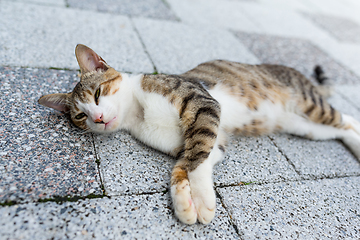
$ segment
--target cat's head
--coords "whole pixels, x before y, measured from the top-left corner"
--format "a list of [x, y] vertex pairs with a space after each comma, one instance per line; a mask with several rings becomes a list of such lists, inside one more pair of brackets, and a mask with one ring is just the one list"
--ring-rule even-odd
[[72, 121], [75, 125], [82, 129], [94, 132], [109, 132], [117, 130], [121, 121], [121, 116], [119, 116], [119, 108], [121, 108], [117, 95], [122, 81], [122, 74], [118, 72], [107, 64], [104, 60], [91, 49], [80, 44], [76, 46], [75, 53], [81, 72], [80, 81], [75, 87], [72, 92], [51, 94], [43, 96], [37, 101], [42, 105], [64, 112], [69, 113]]

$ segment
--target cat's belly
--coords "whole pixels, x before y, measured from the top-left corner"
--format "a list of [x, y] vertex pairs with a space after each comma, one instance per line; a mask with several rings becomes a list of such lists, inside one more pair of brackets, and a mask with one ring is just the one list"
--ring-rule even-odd
[[222, 89], [216, 87], [208, 92], [221, 104], [221, 118], [220, 125], [226, 132], [234, 134], [250, 136], [255, 136], [273, 133], [280, 130], [282, 126], [279, 126], [279, 120], [284, 114], [284, 106], [279, 102], [263, 99], [265, 100], [260, 101], [251, 109], [246, 101], [249, 99], [232, 96]]

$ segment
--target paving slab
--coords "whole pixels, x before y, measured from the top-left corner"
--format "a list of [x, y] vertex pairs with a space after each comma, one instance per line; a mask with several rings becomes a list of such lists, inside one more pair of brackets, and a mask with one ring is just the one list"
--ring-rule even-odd
[[[350, 85], [345, 85], [341, 86], [337, 86], [336, 90], [339, 94], [356, 108], [360, 111], [360, 94], [359, 96], [360, 90], [360, 85], [354, 85], [356, 86]], [[354, 116], [355, 117], [360, 121], [360, 117]], [[348, 113], [351, 114], [356, 114], [354, 113]]]
[[284, 182], [275, 184], [253, 185], [222, 188], [218, 189], [223, 201], [239, 231], [242, 238], [247, 240], [256, 239], [360, 239], [360, 219], [359, 215], [360, 211], [359, 203], [360, 199], [360, 176], [344, 178], [326, 179], [314, 181]]
[[[96, 149], [100, 163], [100, 167], [106, 193], [110, 196], [114, 196], [128, 194], [135, 194], [165, 191], [169, 188], [171, 172], [176, 160], [169, 156], [146, 146], [125, 132], [119, 132], [109, 135], [95, 135], [95, 141]], [[243, 182], [266, 182], [299, 179], [298, 175], [290, 164], [271, 142], [267, 137], [258, 138], [243, 137], [232, 139], [225, 159], [214, 168], [214, 184], [217, 186], [223, 186], [235, 184], [239, 184]]]
[[316, 24], [321, 27], [327, 31], [340, 41], [345, 42], [356, 43], [360, 44], [360, 24], [359, 24], [348, 18], [329, 15], [319, 14], [314, 13], [312, 14], [304, 14], [307, 16]]
[[118, 16], [80, 10], [14, 2], [2, 1], [0, 4], [0, 37], [1, 41], [0, 52], [0, 65], [39, 67], [52, 67], [61, 68], [78, 69], [74, 51], [76, 44], [81, 43], [87, 45], [92, 48], [108, 62], [113, 67], [118, 70], [132, 72], [154, 72], [153, 65], [146, 54], [129, 18], [125, 16]]
[[96, 199], [88, 199], [76, 202], [66, 202], [59, 204], [52, 202], [45, 203], [17, 205], [0, 208], [0, 225], [2, 230], [0, 234], [0, 238], [17, 239], [61, 239], [65, 238], [70, 239], [240, 239], [234, 228], [230, 223], [230, 220], [225, 210], [218, 199], [215, 219], [208, 225], [197, 224], [189, 226], [181, 223], [174, 217], [170, 202], [170, 194], [164, 194], [140, 195]]
[[360, 24], [360, 17], [358, 13], [360, 6], [359, 2], [355, 0], [345, 0], [341, 1], [337, 0], [333, 1], [323, 0], [318, 0], [314, 1], [310, 0], [302, 0], [302, 2], [310, 7], [310, 11], [309, 12], [321, 14], [331, 15], [350, 18], [354, 20], [357, 20]]
[[252, 34], [241, 32], [236, 32], [235, 34], [241, 41], [260, 61], [264, 63], [279, 64], [295, 68], [306, 76], [311, 79], [313, 74], [313, 70], [316, 65], [322, 66], [327, 76], [332, 79], [335, 84], [360, 84], [360, 75], [355, 74], [336, 61], [334, 59], [321, 49], [307, 40], [295, 38], [290, 38], [266, 35], [262, 34]]
[[63, 71], [42, 69], [20, 68], [0, 67], [0, 98], [1, 104], [0, 121], [0, 203], [12, 201], [17, 202], [37, 201], [39, 199], [53, 198], [57, 196], [86, 196], [90, 194], [102, 195], [102, 193], [97, 165], [95, 161], [92, 134], [84, 134], [72, 125], [66, 115], [45, 108], [37, 104], [37, 99], [43, 94], [59, 92], [65, 92], [73, 88], [78, 75], [76, 71]]
[[62, 7], [66, 7], [66, 0], [2, 0], [4, 1], [8, 1], [29, 3], [43, 5], [55, 6]]
[[68, 6], [74, 8], [76, 8], [106, 12], [125, 15], [132, 16], [137, 16], [153, 18], [160, 19], [173, 20], [177, 20], [175, 15], [167, 5], [165, 1], [159, 0], [108, 0], [105, 5], [104, 2], [100, 0], [67, 0]]
[[184, 0], [180, 1], [176, 0], [168, 0], [170, 5], [173, 10], [181, 20], [183, 22], [193, 25], [212, 26], [231, 29], [235, 29], [245, 31], [255, 32], [262, 31], [257, 23], [247, 16], [242, 9], [243, 3], [256, 4], [257, 6], [257, 1], [235, 1], [203, 0], [194, 1], [188, 0]]
[[184, 72], [206, 61], [217, 59], [223, 59], [242, 62], [253, 63], [259, 63], [255, 56], [247, 50], [232, 34], [227, 31], [211, 27], [199, 26], [191, 26], [182, 23], [151, 20], [142, 18], [137, 18], [133, 20], [146, 48], [159, 72], [175, 74]]
[[167, 155], [159, 152], [141, 143], [127, 133], [119, 131], [110, 135], [95, 135], [95, 144], [98, 157], [100, 161], [100, 167], [106, 193], [110, 196], [129, 194], [134, 194], [165, 191], [169, 188], [171, 171], [172, 168], [175, 163], [174, 159]]
[[292, 166], [273, 144], [265, 135], [264, 137], [234, 137], [230, 142], [225, 159], [214, 168], [214, 181], [216, 186], [223, 186], [230, 185], [252, 182], [260, 183], [265, 182], [272, 182], [298, 179], [300, 178]]
[[[272, 137], [274, 142], [293, 164], [298, 172], [306, 178], [316, 178], [357, 175], [360, 174], [360, 163], [346, 147], [341, 142], [336, 140], [318, 141], [314, 141], [298, 137], [287, 135], [274, 135]], [[336, 95], [328, 100], [335, 108], [360, 120], [360, 113], [358, 109], [353, 106], [347, 101], [339, 95]]]

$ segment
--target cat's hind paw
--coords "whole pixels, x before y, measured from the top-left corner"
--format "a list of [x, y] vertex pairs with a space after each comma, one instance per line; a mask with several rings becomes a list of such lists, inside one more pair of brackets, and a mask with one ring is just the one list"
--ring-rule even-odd
[[175, 214], [179, 219], [181, 221], [184, 223], [189, 224], [193, 224], [196, 222], [197, 218], [197, 214], [194, 203], [191, 197], [190, 189], [190, 185], [188, 180], [184, 180], [179, 183], [172, 186], [171, 188], [171, 192], [174, 208]]

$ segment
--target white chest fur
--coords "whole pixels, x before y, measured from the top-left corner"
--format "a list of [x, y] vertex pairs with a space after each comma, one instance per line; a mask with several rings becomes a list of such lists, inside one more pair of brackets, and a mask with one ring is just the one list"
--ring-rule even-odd
[[175, 149], [182, 146], [184, 141], [179, 123], [180, 122], [178, 113], [175, 107], [169, 103], [167, 99], [160, 95], [155, 93], [144, 93], [137, 96], [139, 103], [143, 109], [143, 119], [129, 129], [134, 136], [145, 143], [163, 152], [170, 153]]

